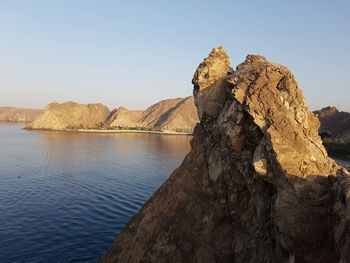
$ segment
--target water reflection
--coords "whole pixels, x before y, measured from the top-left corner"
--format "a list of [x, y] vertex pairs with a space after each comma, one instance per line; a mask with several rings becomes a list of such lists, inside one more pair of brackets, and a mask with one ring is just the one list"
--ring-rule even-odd
[[4, 262], [64, 262], [96, 260], [96, 257], [104, 252], [112, 242], [116, 235], [129, 219], [180, 163], [190, 148], [189, 143], [191, 136], [160, 135], [152, 134], [92, 134], [42, 131], [21, 131], [22, 125], [0, 123], [0, 234], [0, 259]]
[[116, 150], [124, 153], [133, 152], [133, 147], [135, 146], [148, 144], [155, 147], [158, 150], [162, 150], [173, 153], [181, 153], [189, 151], [189, 142], [192, 136], [180, 135], [165, 135], [141, 133], [118, 133], [114, 134], [110, 133], [86, 133], [70, 132], [48, 131], [29, 131], [39, 135], [43, 143], [48, 150], [57, 149], [56, 147], [74, 150], [75, 145], [87, 144], [92, 148], [96, 148], [97, 145], [101, 153], [103, 151], [103, 147], [107, 147], [108, 145], [112, 145], [117, 148]]

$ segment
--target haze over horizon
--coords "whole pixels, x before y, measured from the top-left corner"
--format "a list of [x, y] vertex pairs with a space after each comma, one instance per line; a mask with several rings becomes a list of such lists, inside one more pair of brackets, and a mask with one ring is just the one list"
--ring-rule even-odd
[[350, 31], [350, 1], [329, 2], [325, 1], [294, 1], [289, 3], [276, 1], [263, 2], [255, 1], [235, 3], [231, 1], [188, 1], [164, 2], [152, 1], [142, 2], [130, 1], [126, 2], [110, 1], [91, 1], [30, 1], [6, 0], [0, 2], [0, 31], [2, 38], [0, 42], [0, 106], [10, 106], [40, 108], [53, 101], [63, 102], [72, 100], [81, 103], [100, 102], [111, 108], [122, 106], [132, 109], [142, 109], [162, 99], [189, 96], [192, 92], [191, 78], [198, 63], [213, 47], [224, 45], [230, 55], [232, 68], [242, 62], [247, 54], [258, 54], [266, 56], [268, 60], [280, 63], [291, 69], [304, 93], [308, 104], [313, 111], [329, 105], [350, 112], [348, 100], [350, 84], [347, 74], [350, 69]]

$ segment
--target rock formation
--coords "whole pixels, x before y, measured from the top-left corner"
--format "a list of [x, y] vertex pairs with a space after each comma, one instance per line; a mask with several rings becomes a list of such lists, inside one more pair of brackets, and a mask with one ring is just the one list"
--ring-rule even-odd
[[350, 262], [350, 186], [349, 173], [328, 157], [318, 133], [319, 121], [315, 115], [308, 110], [303, 96], [291, 72], [284, 66], [269, 62], [262, 56], [249, 55], [235, 70], [230, 68], [229, 59], [223, 47], [214, 49], [197, 69], [193, 79], [195, 99], [201, 122], [196, 126], [191, 144], [191, 151], [180, 166], [130, 221], [114, 242], [110, 250], [101, 258], [100, 262], [287, 262]]
[[110, 112], [108, 108], [100, 103], [96, 104], [88, 104], [86, 105], [73, 102], [67, 102], [65, 103], [52, 103], [47, 106], [42, 114], [37, 117], [32, 123], [28, 124], [26, 128], [31, 129], [41, 129], [58, 130], [62, 130], [72, 128], [96, 128], [98, 125], [103, 124]]
[[163, 100], [151, 106], [144, 111], [128, 110], [122, 107], [114, 110], [106, 121], [106, 125], [110, 127], [141, 127], [154, 130], [165, 131], [179, 131], [192, 132], [195, 126], [199, 122], [193, 98], [192, 96], [187, 98], [180, 98]]
[[124, 107], [119, 107], [121, 108], [114, 109], [110, 114], [105, 122], [105, 126], [113, 128], [114, 127], [137, 127], [141, 115], [142, 115], [143, 111], [141, 110], [129, 110]]
[[346, 112], [340, 111], [335, 107], [326, 107], [318, 111], [314, 111], [320, 120], [321, 126], [319, 131], [321, 135], [335, 139], [350, 140], [350, 113]]
[[169, 110], [166, 114], [164, 114], [162, 119], [159, 120], [156, 127], [162, 130], [168, 130], [189, 131], [193, 132], [194, 128], [199, 121], [196, 108], [194, 102], [194, 98], [191, 96], [180, 101], [174, 108]]
[[109, 129], [128, 128], [143, 128], [160, 131], [169, 131], [192, 132], [195, 126], [199, 122], [193, 97], [187, 98], [180, 98], [163, 100], [151, 106], [145, 110], [129, 110], [123, 107], [117, 108], [110, 112], [108, 108], [101, 104], [92, 104], [84, 105], [73, 102], [59, 103], [52, 103], [47, 106], [44, 112], [40, 115], [31, 123], [27, 125], [27, 129], [41, 129], [56, 130], [79, 129], [96, 129], [105, 128]]
[[13, 122], [30, 122], [34, 120], [38, 115], [40, 115], [43, 111], [39, 109], [30, 109], [11, 107], [0, 107], [0, 121]]

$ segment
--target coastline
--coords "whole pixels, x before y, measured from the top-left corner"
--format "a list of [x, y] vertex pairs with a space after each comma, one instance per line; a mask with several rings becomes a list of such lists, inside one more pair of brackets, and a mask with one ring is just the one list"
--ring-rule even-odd
[[33, 122], [31, 121], [21, 121], [15, 120], [17, 121], [7, 120], [0, 120], [0, 123], [12, 123], [27, 124]]
[[91, 133], [145, 133], [154, 134], [173, 135], [191, 135], [194, 133], [185, 132], [167, 131], [156, 131], [138, 130], [131, 130], [127, 129], [123, 130], [124, 129], [114, 130], [107, 130], [91, 129], [85, 130], [87, 129], [80, 129], [76, 130], [72, 129], [68, 129], [65, 131], [72, 132]]
[[186, 132], [166, 131], [154, 131], [140, 130], [116, 129], [112, 130], [94, 129], [34, 129], [26, 127], [22, 129], [33, 131], [54, 131], [67, 132], [88, 133], [139, 133], [155, 134], [166, 135], [182, 135], [191, 136], [194, 134], [191, 132]]

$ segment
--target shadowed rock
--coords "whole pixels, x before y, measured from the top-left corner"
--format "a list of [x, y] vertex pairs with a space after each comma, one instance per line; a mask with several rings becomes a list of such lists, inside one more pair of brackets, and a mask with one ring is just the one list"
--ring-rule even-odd
[[220, 47], [213, 50], [197, 69], [193, 79], [195, 100], [201, 122], [196, 126], [190, 152], [181, 165], [130, 221], [114, 242], [110, 250], [101, 258], [100, 262], [324, 262], [348, 262], [350, 247], [349, 173], [329, 158], [318, 135], [319, 121], [307, 108], [304, 98], [292, 74], [286, 67], [269, 62], [262, 56], [249, 55], [234, 71], [230, 67], [228, 57], [224, 48]]
[[350, 140], [350, 113], [336, 110], [338, 109], [334, 107], [327, 107], [315, 112], [320, 120], [321, 124], [320, 130], [319, 128], [319, 133], [331, 138], [331, 139]]
[[199, 122], [194, 102], [193, 97], [188, 97], [186, 98], [166, 99], [152, 105], [145, 110], [128, 110], [124, 108], [120, 108], [111, 112], [111, 114], [105, 124], [110, 127], [142, 127], [154, 130], [167, 131], [179, 131], [192, 132], [195, 126]]

